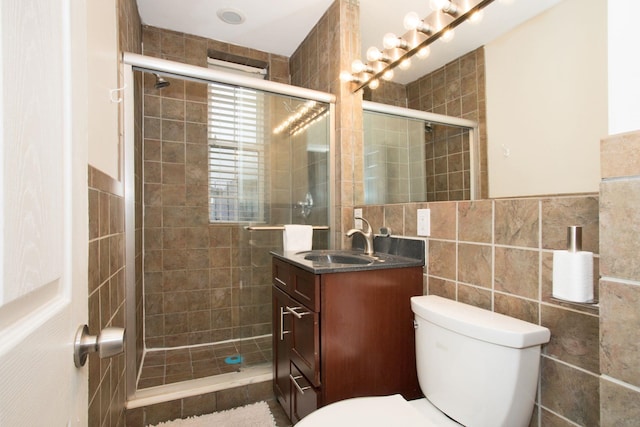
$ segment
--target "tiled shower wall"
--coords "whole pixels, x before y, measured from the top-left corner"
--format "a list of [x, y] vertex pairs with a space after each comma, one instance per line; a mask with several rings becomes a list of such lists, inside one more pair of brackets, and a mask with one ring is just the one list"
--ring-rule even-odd
[[[147, 74], [144, 80], [144, 165], [145, 311], [146, 343], [148, 347], [170, 347], [219, 341], [247, 336], [271, 333], [270, 262], [264, 251], [270, 245], [269, 236], [252, 236], [237, 225], [210, 225], [208, 213], [207, 135], [207, 84], [168, 78], [172, 85], [159, 91], [153, 87], [154, 79]], [[144, 54], [205, 67], [208, 53], [214, 51], [258, 61], [268, 66], [270, 80], [288, 82], [288, 65], [287, 58], [185, 34], [151, 27], [143, 27]]]
[[562, 302], [551, 298], [553, 250], [566, 248], [566, 226], [580, 224], [583, 228], [583, 249], [594, 253], [594, 284], [597, 297], [598, 257], [599, 248], [598, 195], [452, 202], [373, 206], [363, 206], [363, 213], [376, 229], [381, 226], [391, 227], [397, 235], [416, 236], [416, 209], [431, 208], [431, 233], [428, 239], [428, 259], [424, 279], [424, 293], [443, 296], [548, 327], [551, 331], [551, 342], [543, 347], [538, 403], [531, 426], [565, 425], [564, 417], [579, 425], [592, 426], [599, 424], [599, 315], [597, 306]]

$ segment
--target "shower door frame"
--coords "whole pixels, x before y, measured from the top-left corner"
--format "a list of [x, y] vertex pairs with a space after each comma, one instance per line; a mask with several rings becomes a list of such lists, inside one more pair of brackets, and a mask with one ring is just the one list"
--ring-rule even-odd
[[[158, 72], [184, 79], [190, 79], [202, 82], [214, 82], [246, 87], [280, 95], [297, 97], [329, 104], [329, 153], [335, 153], [335, 95], [327, 93], [270, 81], [255, 79], [225, 72], [132, 53], [123, 52], [123, 68], [124, 86], [120, 89], [123, 95], [118, 102], [124, 102], [123, 128], [124, 138], [123, 156], [125, 192], [124, 196], [125, 212], [125, 293], [128, 302], [125, 315], [127, 328], [134, 333], [126, 333], [126, 365], [132, 367], [136, 366], [136, 332], [135, 255], [135, 158], [135, 116], [134, 71], [151, 72]], [[335, 166], [333, 161], [329, 161], [329, 226], [332, 230], [335, 222], [334, 214], [335, 198], [334, 192], [335, 184]], [[127, 369], [126, 380], [127, 400], [135, 396], [137, 369]], [[333, 247], [334, 233], [329, 233], [329, 246]]]

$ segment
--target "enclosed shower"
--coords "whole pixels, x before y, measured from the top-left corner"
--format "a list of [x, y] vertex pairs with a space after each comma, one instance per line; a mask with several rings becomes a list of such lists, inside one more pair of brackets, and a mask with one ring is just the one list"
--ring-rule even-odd
[[[140, 232], [136, 236], [136, 245], [142, 245], [143, 285], [137, 299], [143, 302], [138, 318], [143, 324], [141, 346], [145, 346], [135, 381], [138, 390], [238, 372], [258, 366], [270, 373], [271, 359], [271, 251], [282, 248], [282, 225], [292, 223], [330, 226], [330, 102], [274, 92], [285, 86], [276, 84], [272, 92], [218, 80], [221, 75], [199, 67], [188, 66], [184, 76], [180, 67], [167, 61], [151, 59], [161, 64], [160, 70], [133, 66], [135, 79], [142, 82], [140, 102], [143, 127], [141, 147], [137, 150], [135, 163], [140, 169], [136, 197], [142, 208]], [[318, 230], [314, 234], [314, 248], [329, 247], [330, 231]]]

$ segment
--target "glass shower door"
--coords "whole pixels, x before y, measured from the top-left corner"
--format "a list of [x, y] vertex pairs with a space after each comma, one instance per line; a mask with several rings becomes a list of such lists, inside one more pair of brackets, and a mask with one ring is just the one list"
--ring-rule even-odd
[[[261, 193], [253, 199], [260, 205], [253, 210], [263, 213], [261, 217], [248, 222], [238, 222], [232, 233], [232, 245], [236, 245], [232, 251], [232, 299], [235, 336], [239, 338], [238, 353], [232, 360], [243, 368], [270, 365], [272, 358], [271, 250], [282, 250], [282, 230], [277, 228], [285, 224], [329, 225], [329, 105], [296, 98], [262, 93], [265, 117], [262, 129], [256, 133], [262, 135], [262, 165], [256, 168], [249, 163], [243, 170], [260, 170], [260, 176], [257, 182]], [[313, 248], [327, 248], [329, 244], [329, 230], [315, 230]], [[256, 230], [250, 232], [248, 225]]]

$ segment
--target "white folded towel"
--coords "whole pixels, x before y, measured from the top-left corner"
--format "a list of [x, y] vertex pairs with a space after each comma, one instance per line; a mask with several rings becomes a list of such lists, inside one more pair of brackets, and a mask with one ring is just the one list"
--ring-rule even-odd
[[313, 229], [311, 225], [288, 224], [284, 225], [283, 238], [283, 250], [286, 252], [301, 251], [312, 250], [312, 245]]

